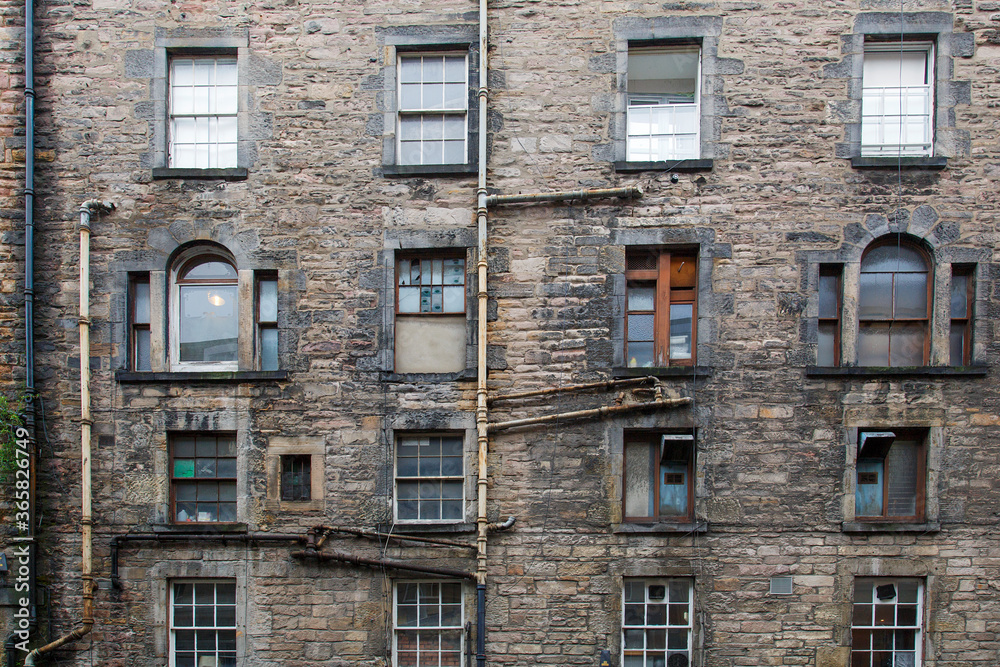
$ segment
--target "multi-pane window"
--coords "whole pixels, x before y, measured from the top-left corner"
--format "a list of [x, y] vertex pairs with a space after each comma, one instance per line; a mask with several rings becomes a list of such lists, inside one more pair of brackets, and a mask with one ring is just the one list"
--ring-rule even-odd
[[461, 521], [464, 515], [463, 450], [463, 439], [461, 435], [412, 434], [398, 436], [396, 443], [396, 518], [400, 521]]
[[663, 367], [671, 365], [692, 365], [694, 358], [697, 281], [697, 256], [690, 252], [672, 252], [644, 249], [629, 249], [626, 255], [626, 283], [625, 359], [628, 367]]
[[395, 667], [460, 667], [462, 663], [464, 617], [463, 613], [462, 584], [458, 582], [397, 582], [395, 586], [395, 622], [394, 647]]
[[950, 364], [954, 366], [970, 365], [971, 361], [971, 349], [972, 321], [974, 297], [973, 266], [953, 266], [950, 299]]
[[819, 282], [819, 299], [818, 344], [817, 363], [821, 366], [832, 366], [839, 365], [840, 361], [841, 296], [841, 277], [842, 271], [840, 265], [825, 265], [820, 267]]
[[691, 432], [661, 434], [637, 432], [625, 434], [624, 479], [623, 488], [625, 520], [644, 521], [662, 520], [686, 522], [693, 518], [693, 508], [694, 488], [693, 484], [694, 436]]
[[238, 332], [239, 328], [237, 271], [233, 264], [217, 255], [205, 254], [196, 256], [180, 266], [175, 279], [175, 287], [177, 304], [176, 343], [174, 347], [177, 361], [182, 364], [207, 363], [228, 363], [235, 366], [238, 353]]
[[910, 579], [857, 578], [855, 582], [852, 629], [851, 667], [919, 667], [922, 663], [922, 609], [923, 587], [921, 580]]
[[170, 641], [171, 667], [237, 667], [236, 583], [232, 581], [195, 581], [173, 581], [170, 594]]
[[425, 256], [421, 257], [405, 257], [397, 260], [396, 274], [397, 280], [397, 314], [460, 314], [465, 312], [465, 259], [461, 257], [444, 257]]
[[624, 584], [623, 653], [623, 667], [665, 667], [690, 664], [692, 648], [693, 599], [692, 582], [687, 579], [625, 579]]
[[137, 371], [147, 371], [151, 370], [150, 291], [149, 273], [132, 277], [130, 284], [130, 303], [129, 308], [131, 325], [130, 338], [130, 352], [132, 368]]
[[170, 60], [169, 83], [169, 163], [172, 168], [233, 168], [237, 166], [237, 121], [238, 99], [236, 57], [175, 57]]
[[189, 435], [176, 435], [171, 438], [171, 481], [173, 520], [178, 523], [195, 522], [235, 522], [237, 518], [236, 482], [237, 466], [236, 441], [234, 435], [193, 434]]
[[867, 248], [860, 265], [858, 363], [862, 366], [917, 366], [926, 364], [929, 352], [930, 268], [928, 258], [922, 250], [893, 238], [890, 242], [879, 243]]
[[863, 430], [859, 432], [856, 468], [857, 477], [855, 503], [855, 516], [864, 520], [880, 519], [891, 520], [914, 521], [923, 518], [925, 494], [926, 433], [919, 430], [889, 429], [883, 430]]
[[278, 357], [278, 329], [277, 325], [278, 301], [278, 283], [276, 277], [272, 275], [264, 275], [257, 278], [257, 353], [259, 361], [260, 370], [277, 370], [279, 366]]
[[627, 161], [638, 162], [693, 159], [700, 157], [700, 110], [699, 106], [700, 78], [700, 50], [698, 46], [630, 48], [628, 54], [627, 100]]
[[398, 61], [398, 165], [430, 165], [463, 164], [467, 162], [468, 65], [466, 54], [444, 53], [445, 54], [400, 55]]
[[311, 455], [283, 455], [280, 457], [281, 475], [280, 485], [282, 501], [306, 501], [311, 500]]
[[933, 47], [929, 44], [897, 43], [893, 45], [869, 45], [865, 48], [863, 71], [861, 153], [868, 156], [928, 156], [932, 154], [933, 138]]

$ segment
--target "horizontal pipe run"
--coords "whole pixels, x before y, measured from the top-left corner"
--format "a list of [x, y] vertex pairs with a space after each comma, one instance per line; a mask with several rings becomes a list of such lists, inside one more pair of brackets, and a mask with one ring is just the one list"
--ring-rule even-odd
[[341, 527], [319, 526], [315, 530], [320, 531], [325, 530], [329, 532], [349, 534], [367, 538], [382, 539], [389, 539], [397, 541], [406, 541], [456, 547], [468, 549], [475, 551], [478, 547], [474, 544], [468, 544], [456, 541], [434, 538], [427, 538], [398, 534], [394, 534], [353, 528]]
[[518, 399], [566, 392], [581, 391], [593, 389], [610, 389], [635, 385], [648, 384], [655, 384], [657, 380], [654, 376], [645, 376], [647, 377], [622, 379], [572, 385], [498, 395], [494, 395], [489, 399], [491, 403], [496, 401]]
[[371, 558], [333, 551], [323, 552], [312, 552], [305, 550], [291, 553], [292, 557], [304, 560], [315, 559], [321, 562], [331, 561], [348, 563], [382, 569], [382, 568], [436, 575], [442, 577], [475, 580], [476, 574], [455, 569], [416, 565], [388, 559], [381, 559]]
[[647, 409], [675, 407], [692, 403], [692, 399], [688, 397], [674, 399], [661, 399], [653, 401], [633, 404], [609, 406], [595, 408], [502, 422], [489, 423], [488, 430], [492, 432], [530, 425], [596, 417], [602, 417], [629, 412]]
[[487, 195], [485, 205], [490, 206], [525, 203], [539, 203], [612, 198], [616, 197], [623, 198], [639, 198], [643, 196], [642, 187], [634, 186], [618, 188], [591, 189], [545, 193], [509, 195]]

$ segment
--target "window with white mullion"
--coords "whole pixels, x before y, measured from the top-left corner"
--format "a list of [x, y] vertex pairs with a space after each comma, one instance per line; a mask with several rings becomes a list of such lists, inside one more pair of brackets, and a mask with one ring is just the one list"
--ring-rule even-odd
[[690, 665], [692, 648], [693, 612], [693, 597], [692, 582], [687, 579], [625, 579], [624, 584], [624, 611], [622, 627], [623, 667], [662, 667], [666, 665]]
[[237, 118], [238, 102], [237, 79], [237, 61], [235, 57], [181, 57], [170, 60], [170, 140], [169, 150], [171, 168], [228, 168], [237, 166]]
[[463, 517], [464, 494], [463, 475], [463, 439], [461, 435], [407, 435], [398, 437], [396, 448], [396, 518], [400, 521], [460, 521]]
[[700, 155], [700, 48], [693, 46], [676, 46], [672, 47], [643, 47], [630, 49], [628, 56], [627, 111], [627, 160], [636, 162], [684, 159], [697, 159]]
[[212, 665], [216, 667], [235, 667], [237, 663], [236, 585], [234, 581], [217, 581], [194, 580], [172, 582], [170, 596], [170, 667], [200, 667], [204, 665]]
[[462, 583], [444, 581], [440, 582], [397, 582], [395, 586], [395, 610], [394, 655], [396, 667], [435, 667], [456, 666], [461, 664], [463, 647], [463, 625], [464, 619], [462, 593]]
[[398, 62], [399, 81], [398, 92], [398, 121], [397, 136], [399, 165], [459, 164], [467, 162], [468, 69], [466, 56], [455, 54], [434, 54], [430, 55], [400, 55]]
[[892, 665], [896, 667], [919, 667], [922, 663], [922, 608], [923, 586], [922, 581], [911, 579], [858, 578], [855, 582], [855, 591], [853, 608], [851, 665], [855, 667], [879, 667], [883, 665]]
[[925, 156], [932, 154], [933, 140], [933, 106], [932, 47], [928, 45], [908, 45], [902, 46], [869, 47], [865, 52], [862, 98], [862, 154], [874, 156], [884, 155]]

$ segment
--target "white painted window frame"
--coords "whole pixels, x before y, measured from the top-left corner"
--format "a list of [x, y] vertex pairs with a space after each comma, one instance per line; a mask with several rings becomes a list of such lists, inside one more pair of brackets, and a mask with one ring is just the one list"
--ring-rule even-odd
[[213, 257], [232, 265], [239, 276], [240, 272], [234, 260], [226, 255], [212, 248], [197, 246], [183, 253], [175, 259], [170, 271], [169, 293], [169, 328], [170, 368], [174, 371], [190, 372], [195, 371], [234, 371], [238, 369], [240, 340], [247, 334], [242, 330], [241, 311], [251, 304], [240, 304], [241, 297], [240, 280], [236, 282], [237, 292], [236, 317], [237, 321], [237, 359], [232, 361], [208, 362], [180, 362], [180, 286], [177, 281], [180, 270], [191, 260], [197, 257]]
[[[621, 629], [621, 665], [626, 665], [626, 649], [625, 634], [627, 629], [640, 629], [644, 631], [651, 629], [663, 628], [667, 632], [671, 629], [685, 628], [687, 632], [687, 648], [689, 663], [693, 660], [695, 649], [693, 645], [694, 633], [694, 584], [693, 579], [682, 577], [663, 578], [659, 577], [625, 577], [622, 583], [622, 616], [620, 625]], [[663, 604], [668, 607], [665, 612], [665, 625], [625, 625], [626, 585], [631, 582], [643, 582], [644, 594], [644, 617], [646, 607], [651, 603], [648, 599], [648, 590], [650, 585], [664, 585], [668, 592], [667, 597]], [[681, 581], [686, 583], [688, 588], [687, 605], [688, 622], [686, 626], [669, 625], [669, 590], [670, 582]], [[643, 648], [642, 667], [651, 667], [653, 663], [649, 658], [649, 649]], [[664, 648], [663, 654], [668, 656], [669, 650]], [[668, 644], [665, 638], [665, 646]]]
[[[168, 151], [168, 167], [184, 169], [215, 169], [236, 168], [238, 164], [238, 149], [239, 141], [238, 128], [239, 98], [239, 83], [238, 60], [236, 55], [211, 54], [197, 55], [178, 54], [171, 57], [168, 64]], [[213, 112], [200, 114], [196, 113], [176, 113], [174, 109], [175, 87], [175, 65], [180, 61], [214, 61], [216, 66], [223, 61], [230, 63], [236, 68], [237, 76], [236, 82], [231, 86], [235, 103], [233, 113], [223, 113]], [[218, 148], [224, 143], [217, 141], [196, 142], [196, 145], [207, 145], [209, 149], [209, 164], [200, 166], [196, 164], [178, 164], [176, 146], [177, 133], [175, 120], [188, 117], [197, 121], [207, 121], [210, 125], [222, 118], [231, 118], [237, 125], [237, 135], [232, 143], [232, 162], [219, 163]], [[213, 85], [216, 89], [221, 86]]]
[[[398, 580], [393, 582], [393, 598], [392, 623], [393, 627], [392, 644], [392, 661], [394, 667], [399, 667], [398, 648], [398, 637], [401, 632], [412, 630], [429, 631], [445, 631], [454, 630], [459, 632], [460, 640], [459, 655], [464, 657], [466, 649], [465, 642], [465, 621], [466, 617], [465, 610], [465, 586], [460, 581], [445, 579], [435, 580]], [[404, 584], [446, 584], [459, 586], [461, 605], [461, 618], [458, 626], [424, 626], [400, 627], [398, 619], [399, 587]], [[439, 588], [437, 605], [440, 611], [441, 599], [441, 592]], [[420, 617], [418, 612], [418, 623]]]
[[[703, 51], [701, 45], [675, 45], [630, 47], [629, 52], [630, 59], [633, 52], [662, 50], [664, 57], [669, 57], [671, 50], [678, 53], [697, 50], [698, 54], [698, 65], [696, 77], [695, 103], [671, 103], [640, 105], [631, 105], [634, 99], [654, 96], [635, 93], [626, 93], [626, 160], [630, 162], [659, 162], [676, 160], [697, 159], [701, 158], [701, 129], [702, 69]], [[693, 108], [694, 112], [694, 151], [689, 154], [675, 152], [657, 155], [651, 159], [633, 156], [633, 138], [642, 138], [692, 136], [691, 132], [635, 134], [632, 131], [634, 114], [650, 109], [673, 110]]]
[[[178, 578], [180, 579], [169, 579], [167, 588], [168, 606], [169, 648], [169, 667], [176, 667], [176, 633], [177, 629], [186, 630], [205, 631], [233, 630], [236, 634], [236, 655], [237, 665], [241, 662], [239, 617], [240, 601], [240, 590], [236, 579], [228, 578]], [[233, 626], [200, 626], [194, 625], [177, 628], [174, 623], [174, 613], [175, 587], [179, 584], [232, 584], [235, 589], [235, 618]], [[213, 607], [217, 607], [218, 594], [216, 589], [216, 601]], [[218, 645], [216, 640], [216, 658], [218, 658]]]
[[[467, 466], [465, 451], [465, 431], [410, 432], [401, 431], [395, 433], [393, 448], [393, 519], [395, 523], [412, 524], [451, 524], [460, 523], [465, 520], [465, 511], [467, 500], [465, 477]], [[398, 445], [401, 440], [422, 437], [458, 437], [462, 443], [462, 471], [460, 475], [454, 476], [421, 476], [400, 478], [398, 471]], [[410, 480], [425, 479], [429, 481], [455, 481], [461, 483], [462, 493], [461, 503], [462, 511], [462, 516], [457, 519], [399, 519], [399, 483], [401, 479], [408, 481]]]
[[[933, 42], [916, 41], [898, 43], [866, 43], [864, 52], [866, 56], [870, 53], [924, 53], [927, 84], [915, 88], [922, 88], [926, 107], [926, 116], [924, 137], [925, 141], [919, 144], [901, 144], [897, 142], [886, 141], [884, 135], [879, 143], [864, 143], [865, 129], [874, 123], [879, 129], [880, 137], [885, 125], [886, 119], [892, 117], [884, 114], [866, 114], [867, 100], [872, 99], [876, 90], [881, 90], [884, 100], [887, 91], [896, 90], [903, 91], [906, 87], [898, 86], [872, 86], [862, 78], [861, 113], [861, 155], [865, 157], [928, 157], [933, 156], [935, 128], [935, 46]], [[901, 102], [900, 127], [904, 126], [904, 119], [911, 115], [903, 113], [905, 107]]]
[[[852, 659], [853, 657], [853, 633], [854, 629], [905, 630], [915, 630], [914, 644], [915, 648], [915, 659], [912, 667], [922, 667], [923, 663], [924, 621], [925, 590], [924, 581], [916, 578], [904, 577], [884, 578], [880, 577], [857, 577], [855, 581], [855, 592], [852, 602]], [[895, 584], [902, 581], [917, 583], [917, 617], [915, 626], [882, 625], [878, 626], [874, 625], [874, 609], [872, 610], [873, 616], [873, 626], [855, 626], [853, 619], [853, 608], [856, 603], [856, 590], [857, 582], [862, 579], [873, 580], [873, 601], [870, 605], [875, 606], [876, 594], [874, 588], [880, 585]], [[893, 664], [896, 664], [895, 657], [897, 657], [893, 649]], [[899, 603], [893, 601], [894, 606]]]
[[[440, 51], [411, 51], [397, 52], [396, 61], [396, 120], [395, 135], [396, 164], [400, 166], [428, 166], [452, 164], [464, 164], [468, 163], [469, 113], [468, 91], [469, 87], [469, 55], [467, 50], [442, 50]], [[404, 108], [402, 102], [402, 64], [404, 60], [416, 58], [438, 57], [442, 59], [449, 57], [463, 57], [463, 68], [464, 78], [462, 107], [453, 109], [419, 109]], [[458, 163], [442, 162], [424, 162], [414, 163], [406, 163], [402, 161], [402, 123], [404, 118], [439, 116], [458, 116], [461, 115], [463, 121], [462, 144], [462, 161]]]

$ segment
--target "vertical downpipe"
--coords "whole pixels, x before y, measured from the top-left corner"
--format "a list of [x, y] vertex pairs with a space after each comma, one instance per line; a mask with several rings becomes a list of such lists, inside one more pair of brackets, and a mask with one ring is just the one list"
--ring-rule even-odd
[[477, 222], [478, 239], [477, 250], [478, 296], [477, 325], [477, 402], [476, 415], [478, 454], [477, 504], [477, 566], [476, 571], [477, 599], [476, 659], [477, 667], [485, 667], [486, 661], [485, 639], [486, 623], [485, 597], [487, 570], [487, 489], [488, 485], [487, 468], [488, 441], [487, 372], [487, 313], [488, 307], [487, 284], [487, 206], [486, 202], [488, 69], [487, 6], [486, 0], [479, 0], [479, 28], [478, 157]]

